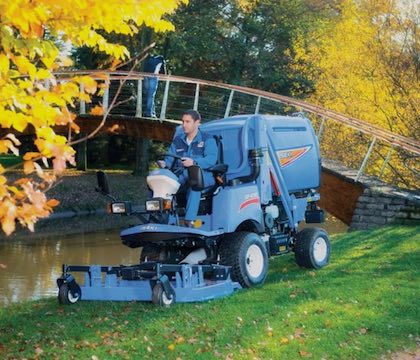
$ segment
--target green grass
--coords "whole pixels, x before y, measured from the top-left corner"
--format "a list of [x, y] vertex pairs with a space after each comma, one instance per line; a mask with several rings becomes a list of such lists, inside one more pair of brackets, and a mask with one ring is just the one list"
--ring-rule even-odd
[[303, 358], [322, 359], [378, 359], [389, 352], [415, 347], [419, 334], [419, 252], [420, 228], [394, 226], [372, 231], [348, 233], [332, 237], [332, 262], [325, 268], [318, 271], [303, 270], [297, 267], [291, 254], [271, 260], [269, 277], [264, 285], [247, 291], [241, 291], [227, 298], [199, 304], [177, 304], [170, 309], [159, 308], [147, 303], [82, 302], [72, 306], [59, 306], [55, 298], [13, 305], [0, 310], [0, 358], [33, 358], [40, 353], [40, 358], [89, 359], [95, 356], [101, 359], [198, 359], [299, 359]]

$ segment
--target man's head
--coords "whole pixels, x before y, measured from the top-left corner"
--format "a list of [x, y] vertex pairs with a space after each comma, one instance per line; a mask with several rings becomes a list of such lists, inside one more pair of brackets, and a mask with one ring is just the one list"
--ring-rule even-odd
[[199, 112], [195, 110], [188, 110], [183, 113], [182, 118], [182, 124], [183, 130], [186, 135], [194, 135], [197, 133], [199, 125], [200, 125], [201, 116]]

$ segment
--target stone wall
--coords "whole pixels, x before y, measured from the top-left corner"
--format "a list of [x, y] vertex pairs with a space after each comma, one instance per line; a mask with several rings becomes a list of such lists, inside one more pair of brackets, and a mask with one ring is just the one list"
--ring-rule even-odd
[[366, 187], [356, 204], [351, 223], [350, 230], [369, 229], [395, 223], [410, 225], [420, 225], [420, 196], [412, 192], [408, 192], [387, 186], [379, 187]]
[[349, 225], [349, 230], [357, 230], [374, 228], [396, 223], [410, 225], [420, 225], [420, 191], [407, 191], [388, 185], [377, 178], [363, 175], [358, 181], [355, 180], [357, 176], [357, 170], [347, 168], [339, 162], [323, 159], [322, 163], [323, 167], [321, 186], [321, 199], [320, 206], [330, 213]]

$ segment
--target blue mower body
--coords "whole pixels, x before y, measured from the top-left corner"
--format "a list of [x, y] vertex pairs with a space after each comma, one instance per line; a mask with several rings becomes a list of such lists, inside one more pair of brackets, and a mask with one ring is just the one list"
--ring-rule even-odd
[[[312, 223], [323, 221], [324, 213], [318, 207], [321, 167], [320, 151], [318, 142], [310, 121], [302, 115], [290, 116], [244, 115], [209, 122], [201, 125], [201, 130], [214, 137], [218, 145], [218, 163], [207, 170], [214, 174], [216, 185], [203, 189], [198, 218], [193, 229], [183, 226], [185, 195], [176, 183], [177, 177], [168, 169], [154, 170], [148, 180], [162, 181], [169, 190], [154, 192], [160, 194], [147, 201], [145, 211], [134, 213], [128, 203], [114, 202], [111, 207], [115, 213], [137, 215], [140, 224], [121, 231], [121, 237], [123, 244], [132, 248], [141, 248], [139, 278], [125, 279], [123, 270], [107, 275], [105, 284], [91, 281], [98, 268], [86, 269], [85, 287], [81, 288], [82, 298], [116, 300], [126, 299], [125, 293], [132, 300], [152, 299], [154, 303], [163, 303], [173, 296], [178, 301], [199, 301], [226, 295], [241, 287], [250, 287], [263, 283], [267, 274], [269, 257], [294, 251], [297, 264], [309, 268], [321, 268], [329, 262], [330, 246], [328, 236], [324, 230], [315, 228], [298, 231], [298, 224], [304, 221]], [[225, 274], [216, 286], [210, 287], [213, 282], [206, 282], [204, 278], [214, 278], [214, 270], [211, 266], [225, 267]], [[172, 265], [180, 267], [169, 273], [164, 273], [168, 280], [162, 281], [161, 267]], [[143, 277], [142, 268], [156, 263], [151, 278]], [[193, 273], [196, 280], [189, 282], [183, 278], [189, 271]], [[73, 296], [79, 289], [71, 284], [69, 292]], [[66, 283], [67, 271], [63, 271], [62, 283]], [[207, 275], [202, 276], [203, 270], [199, 266], [206, 266]], [[152, 289], [157, 285], [161, 286], [153, 293]], [[139, 288], [132, 291], [126, 287]], [[107, 286], [113, 290], [103, 290]]]

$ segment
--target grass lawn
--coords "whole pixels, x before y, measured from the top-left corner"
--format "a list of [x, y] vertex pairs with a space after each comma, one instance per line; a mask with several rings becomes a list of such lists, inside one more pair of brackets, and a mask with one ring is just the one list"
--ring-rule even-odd
[[298, 268], [291, 253], [271, 260], [269, 277], [264, 285], [247, 291], [241, 291], [227, 298], [200, 304], [177, 304], [167, 310], [145, 303], [82, 302], [72, 306], [59, 306], [55, 298], [9, 306], [0, 310], [0, 358], [85, 359], [272, 359], [378, 359], [392, 351], [415, 347], [419, 336], [419, 263], [420, 227], [393, 226], [371, 231], [343, 234], [332, 237], [332, 262], [324, 269], [313, 271]]

